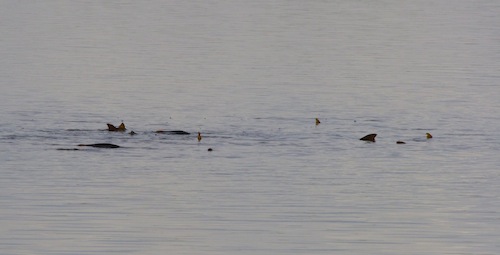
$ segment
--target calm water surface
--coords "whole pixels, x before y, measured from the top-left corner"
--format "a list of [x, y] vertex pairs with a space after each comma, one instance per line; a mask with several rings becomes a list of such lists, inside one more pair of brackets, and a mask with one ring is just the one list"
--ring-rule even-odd
[[[0, 231], [1, 254], [406, 254], [500, 254], [500, 223], [500, 99], [500, 4], [496, 1], [230, 1], [65, 1], [8, 1], [0, 4]], [[106, 123], [119, 124], [121, 120], [138, 135], [106, 132]], [[78, 143], [118, 143], [119, 149], [81, 148]], [[158, 129], [190, 131], [187, 137], [153, 133]], [[378, 133], [376, 144], [357, 140], [368, 133]], [[425, 132], [433, 133], [434, 139], [425, 140]], [[197, 131], [204, 135], [200, 143], [196, 138]], [[323, 122], [316, 127], [313, 119], [317, 117]]]

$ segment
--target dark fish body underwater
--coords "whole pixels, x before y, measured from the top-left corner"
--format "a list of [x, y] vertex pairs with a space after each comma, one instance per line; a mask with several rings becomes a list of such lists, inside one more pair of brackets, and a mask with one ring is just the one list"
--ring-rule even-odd
[[100, 148], [120, 148], [120, 146], [114, 144], [106, 143], [97, 143], [95, 144], [80, 144], [77, 146], [86, 146]]
[[162, 130], [158, 130], [154, 132], [156, 133], [167, 134], [184, 135], [188, 135], [191, 133], [181, 130], [176, 130], [166, 131]]

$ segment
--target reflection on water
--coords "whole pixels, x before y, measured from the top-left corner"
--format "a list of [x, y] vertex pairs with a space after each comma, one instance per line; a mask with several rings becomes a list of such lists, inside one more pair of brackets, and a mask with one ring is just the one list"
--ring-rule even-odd
[[[0, 173], [0, 246], [3, 254], [341, 254], [497, 254], [499, 234], [498, 141], [499, 53], [499, 4], [494, 1], [403, 1], [251, 2], [218, 1], [212, 2], [181, 1], [141, 3], [137, 2], [92, 1], [64, 3], [50, 2], [36, 3], [6, 3], [1, 9], [0, 67]], [[128, 132], [108, 132], [106, 123], [126, 123]], [[121, 148], [109, 149], [77, 146], [78, 144], [113, 143]], [[378, 133], [375, 144], [358, 140], [369, 133]], [[159, 130], [185, 130], [189, 136], [154, 132]], [[427, 131], [435, 137], [426, 140]], [[196, 140], [199, 131], [204, 139]]]

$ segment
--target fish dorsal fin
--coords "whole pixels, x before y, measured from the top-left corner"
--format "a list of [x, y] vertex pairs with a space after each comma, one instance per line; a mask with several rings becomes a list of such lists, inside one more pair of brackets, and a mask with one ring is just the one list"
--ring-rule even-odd
[[319, 125], [321, 123], [319, 119], [317, 117], [315, 120], [316, 125]]
[[429, 139], [433, 138], [433, 137], [430, 133], [426, 133], [426, 138]]
[[378, 135], [376, 134], [370, 134], [365, 136], [361, 138], [360, 139], [360, 140], [365, 141], [375, 142], [375, 137]]

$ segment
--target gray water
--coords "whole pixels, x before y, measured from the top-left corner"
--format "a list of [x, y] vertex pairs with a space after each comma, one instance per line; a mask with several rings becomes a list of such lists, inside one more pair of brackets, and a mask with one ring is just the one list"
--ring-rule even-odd
[[[0, 254], [407, 254], [500, 254], [500, 74], [500, 2], [492, 0], [392, 1], [234, 1], [3, 1], [0, 5]], [[119, 149], [79, 148], [78, 144], [103, 142], [121, 145]], [[123, 121], [129, 130], [124, 133], [106, 132], [106, 123], [119, 124]], [[192, 133], [186, 136], [153, 133], [157, 130], [182, 130]], [[368, 133], [378, 133], [375, 144], [358, 140]], [[198, 131], [204, 137], [199, 143], [196, 138]], [[427, 141], [425, 132], [435, 136]], [[323, 122], [316, 127], [314, 118]]]

